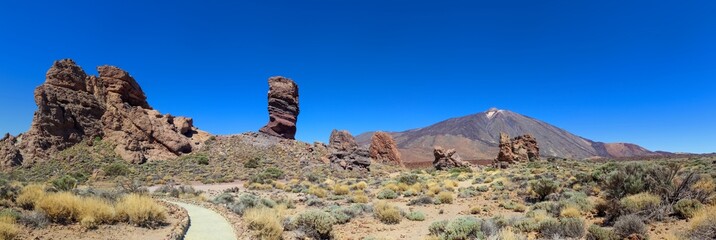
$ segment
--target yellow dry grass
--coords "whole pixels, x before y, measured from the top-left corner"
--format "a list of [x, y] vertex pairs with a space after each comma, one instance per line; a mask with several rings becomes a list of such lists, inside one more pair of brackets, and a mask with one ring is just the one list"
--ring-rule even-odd
[[44, 190], [44, 185], [32, 184], [23, 187], [19, 195], [16, 200], [16, 203], [21, 207], [27, 209], [34, 209], [35, 203], [45, 196], [46, 194]]
[[268, 240], [280, 240], [284, 229], [282, 225], [283, 215], [281, 210], [263, 207], [259, 208], [253, 208], [246, 211], [243, 216], [243, 219], [250, 229], [256, 231], [255, 235], [257, 239]]
[[148, 226], [150, 227], [165, 221], [167, 216], [166, 211], [162, 206], [157, 203], [150, 197], [136, 194], [131, 194], [124, 197], [116, 206], [116, 210], [118, 218], [139, 226]]

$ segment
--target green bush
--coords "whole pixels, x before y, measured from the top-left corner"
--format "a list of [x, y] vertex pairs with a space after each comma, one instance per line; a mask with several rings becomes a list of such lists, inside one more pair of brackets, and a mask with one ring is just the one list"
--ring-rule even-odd
[[695, 213], [703, 207], [703, 204], [697, 200], [691, 199], [682, 199], [677, 202], [673, 207], [674, 212], [679, 216], [682, 218], [686, 219], [691, 218], [695, 215]]
[[52, 183], [53, 187], [59, 191], [69, 191], [73, 189], [77, 186], [77, 180], [73, 177], [69, 175], [65, 175], [61, 177], [52, 181]]
[[333, 239], [333, 226], [337, 220], [330, 214], [326, 212], [318, 210], [309, 210], [298, 215], [294, 220], [294, 226], [301, 231], [306, 234], [306, 237], [313, 239]]
[[398, 182], [407, 184], [408, 185], [412, 185], [418, 182], [419, 178], [419, 176], [411, 173], [412, 174], [401, 174], [398, 178]]
[[197, 164], [204, 165], [208, 165], [209, 163], [209, 159], [206, 155], [202, 154], [199, 154], [195, 156], [195, 161], [196, 159]]
[[377, 198], [380, 199], [394, 199], [398, 197], [398, 194], [394, 191], [390, 189], [386, 188], [384, 188], [377, 194]]
[[619, 237], [612, 230], [605, 228], [600, 227], [596, 225], [590, 225], [590, 226], [587, 231], [586, 240], [619, 240]]
[[258, 168], [260, 165], [260, 158], [256, 157], [257, 158], [252, 158], [245, 162], [244, 165], [245, 168]]
[[284, 176], [284, 172], [281, 170], [275, 167], [269, 167], [260, 173], [255, 175], [250, 178], [250, 182], [253, 183], [259, 183], [263, 184], [268, 183], [274, 182], [273, 181], [281, 178]]
[[641, 218], [635, 215], [626, 215], [618, 218], [614, 225], [614, 231], [617, 236], [621, 239], [625, 238], [633, 234], [636, 234], [644, 238], [648, 235], [646, 226]]
[[411, 221], [423, 221], [425, 220], [425, 216], [422, 212], [418, 211], [415, 211], [408, 213], [406, 216], [407, 219]]
[[482, 239], [485, 237], [481, 231], [481, 223], [479, 220], [472, 217], [461, 217], [451, 221], [446, 220], [432, 223], [429, 228], [430, 235], [435, 236], [442, 240], [455, 240], [478, 239]]
[[547, 178], [543, 178], [538, 180], [531, 182], [531, 187], [533, 191], [537, 194], [540, 201], [544, 201], [547, 195], [557, 192], [558, 186], [553, 180], [545, 179]]
[[106, 176], [113, 176], [111, 177], [118, 176], [125, 176], [129, 174], [130, 170], [126, 163], [116, 162], [102, 168], [104, 171]]
[[548, 218], [540, 223], [539, 230], [540, 234], [545, 238], [563, 237], [572, 238], [580, 238], [584, 235], [585, 231], [584, 226], [584, 221], [580, 219], [576, 218], [563, 218], [559, 220], [552, 218]]

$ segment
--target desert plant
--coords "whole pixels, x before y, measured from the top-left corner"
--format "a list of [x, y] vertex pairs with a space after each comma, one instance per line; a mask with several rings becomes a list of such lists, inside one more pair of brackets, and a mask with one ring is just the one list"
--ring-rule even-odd
[[558, 186], [553, 180], [545, 179], [547, 178], [543, 178], [538, 180], [531, 182], [531, 188], [537, 195], [540, 201], [544, 201], [547, 196], [557, 191], [558, 187]]
[[393, 190], [388, 188], [384, 188], [378, 193], [376, 197], [379, 199], [394, 199], [398, 197], [398, 194]]
[[283, 234], [282, 215], [279, 210], [275, 209], [268, 208], [262, 207], [257, 208], [253, 208], [246, 211], [243, 216], [243, 219], [248, 226], [248, 228], [257, 232], [256, 237], [260, 239], [275, 240], [281, 239], [282, 232]]
[[302, 231], [307, 237], [314, 239], [333, 239], [333, 226], [336, 222], [336, 219], [330, 214], [326, 212], [318, 210], [310, 210], [300, 214], [294, 218], [294, 224], [298, 230]]
[[614, 231], [617, 236], [621, 239], [625, 238], [631, 235], [635, 234], [643, 238], [647, 236], [647, 230], [645, 225], [640, 217], [632, 214], [633, 215], [625, 215], [618, 218], [614, 224]]
[[651, 212], [657, 208], [658, 208], [661, 203], [661, 199], [657, 196], [650, 193], [641, 193], [625, 197], [620, 200], [620, 204], [622, 207], [624, 212], [628, 214], [644, 212]]
[[423, 205], [434, 204], [434, 199], [428, 196], [422, 196], [411, 200], [410, 200], [408, 204], [406, 204], [410, 206], [417, 205], [421, 206]]
[[581, 214], [580, 210], [575, 207], [569, 206], [561, 210], [560, 215], [560, 217], [569, 218], [577, 218], [581, 216]]
[[703, 203], [702, 205], [698, 200], [690, 199], [680, 199], [673, 207], [673, 209], [676, 214], [682, 218], [688, 219], [693, 217], [695, 213], [703, 207]]
[[340, 184], [337, 184], [333, 186], [333, 193], [336, 195], [347, 195], [350, 191], [350, 190], [349, 186]]
[[22, 214], [20, 217], [19, 222], [28, 227], [36, 229], [43, 228], [49, 224], [49, 220], [46, 214], [36, 211], [30, 211], [32, 212], [27, 212]]
[[349, 198], [349, 202], [354, 203], [367, 203], [369, 202], [369, 198], [362, 192], [356, 192]]
[[560, 224], [562, 229], [561, 236], [578, 239], [582, 237], [584, 235], [585, 231], [584, 226], [584, 222], [582, 219], [574, 218], [563, 218], [560, 220]]
[[619, 238], [612, 230], [605, 228], [600, 227], [596, 225], [590, 225], [590, 226], [587, 231], [586, 240], [618, 240]]
[[385, 201], [378, 201], [373, 208], [374, 215], [377, 219], [386, 224], [396, 224], [400, 222], [402, 217], [401, 212], [399, 208]]
[[258, 168], [260, 165], [260, 158], [256, 157], [248, 160], [244, 163], [244, 167], [247, 168]]
[[319, 198], [323, 198], [327, 196], [328, 194], [326, 190], [322, 188], [314, 186], [311, 186], [308, 191], [308, 195], [309, 194], [313, 195]]
[[415, 211], [408, 213], [406, 216], [407, 219], [411, 221], [423, 221], [425, 220], [425, 216], [422, 212], [418, 211]]
[[0, 239], [5, 240], [10, 240], [15, 239], [17, 235], [18, 235], [20, 230], [14, 222], [0, 222]]
[[716, 206], [709, 206], [702, 208], [697, 212], [695, 214], [691, 221], [686, 234], [690, 239], [716, 239]]
[[42, 198], [37, 202], [35, 207], [40, 211], [47, 215], [51, 222], [66, 224], [78, 221], [80, 216], [80, 208], [82, 204], [81, 199], [69, 192], [60, 192], [58, 193], [52, 193]]
[[484, 237], [481, 231], [481, 222], [475, 218], [469, 217], [461, 217], [451, 221], [446, 220], [432, 223], [429, 227], [430, 235], [436, 236], [443, 240], [454, 240], [477, 239], [485, 238]]
[[165, 222], [167, 217], [166, 210], [152, 199], [149, 197], [136, 194], [129, 194], [117, 203], [116, 207], [117, 217], [122, 220], [127, 221], [132, 224], [144, 227], [154, 227]]
[[403, 174], [398, 177], [398, 182], [407, 184], [408, 185], [412, 185], [418, 182], [419, 178], [419, 176], [415, 174], [409, 173], [411, 174]]
[[116, 213], [114, 207], [109, 203], [105, 200], [93, 197], [85, 197], [81, 198], [79, 208], [79, 219], [78, 219], [83, 226], [89, 229], [95, 228], [97, 225], [105, 223], [112, 223], [116, 218]]
[[15, 202], [21, 207], [25, 209], [33, 209], [37, 201], [45, 197], [46, 193], [45, 194], [44, 186], [35, 184], [31, 184], [24, 187], [20, 192]]
[[61, 177], [52, 181], [52, 185], [56, 190], [61, 191], [69, 191], [73, 189], [77, 186], [78, 180], [73, 177], [69, 175], [65, 175]]
[[104, 171], [107, 176], [125, 176], [129, 174], [130, 174], [130, 170], [127, 164], [119, 162], [115, 162], [109, 165], [108, 165], [103, 168]]
[[448, 192], [442, 191], [444, 192], [440, 192], [436, 197], [436, 200], [441, 204], [450, 204], [452, 203], [454, 199], [454, 195], [450, 192]]

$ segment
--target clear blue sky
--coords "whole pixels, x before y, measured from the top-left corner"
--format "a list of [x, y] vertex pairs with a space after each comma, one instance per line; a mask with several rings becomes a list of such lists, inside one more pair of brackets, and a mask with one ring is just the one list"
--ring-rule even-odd
[[543, 120], [581, 136], [605, 142], [634, 142], [653, 150], [700, 152], [716, 152], [716, 1], [430, 1], [310, 1], [139, 1], [19, 1], [1, 0], [0, 8], [0, 132], [20, 133], [28, 130], [35, 107], [32, 93], [54, 60], [71, 57], [90, 74], [95, 74], [97, 65], [116, 65], [130, 72], [141, 83], [151, 105], [162, 112], [193, 117], [197, 126], [214, 134], [227, 134], [255, 131], [267, 122], [266, 101], [267, 77], [282, 74], [293, 79], [300, 85], [301, 110], [297, 138], [307, 141], [327, 141], [331, 128], [346, 129], [355, 134], [371, 130], [397, 131], [426, 126], [444, 119], [485, 111], [491, 107], [507, 109]]

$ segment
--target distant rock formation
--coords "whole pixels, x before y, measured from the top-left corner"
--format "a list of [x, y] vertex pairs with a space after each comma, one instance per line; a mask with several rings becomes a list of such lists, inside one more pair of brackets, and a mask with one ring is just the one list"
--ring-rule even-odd
[[22, 165], [29, 165], [37, 161], [50, 159], [54, 154], [85, 140], [101, 138], [116, 145], [115, 153], [130, 163], [143, 163], [148, 160], [156, 160], [173, 158], [184, 153], [188, 153], [197, 148], [210, 136], [194, 127], [190, 118], [176, 117], [167, 114], [163, 115], [150, 107], [146, 100], [146, 96], [137, 82], [125, 71], [113, 66], [104, 66], [98, 67], [99, 76], [89, 76], [71, 59], [55, 61], [46, 74], [46, 82], [35, 89], [35, 101], [38, 107], [34, 115], [30, 130], [22, 136], [23, 139], [19, 145], [22, 155]]
[[437, 170], [441, 170], [459, 167], [470, 167], [469, 163], [462, 160], [462, 158], [457, 154], [455, 149], [445, 149], [439, 146], [435, 146], [433, 151], [435, 160], [433, 161], [433, 165]]
[[338, 168], [346, 170], [365, 170], [369, 171], [370, 163], [371, 165], [370, 153], [367, 149], [361, 148], [358, 146], [353, 136], [348, 131], [342, 130], [333, 130], [330, 137], [328, 147], [330, 150], [331, 154], [329, 158], [331, 165]]
[[20, 150], [17, 145], [17, 139], [9, 134], [5, 134], [5, 135], [0, 141], [0, 169], [3, 168], [18, 166], [23, 163], [23, 157], [21, 154]]
[[293, 81], [291, 79], [279, 76], [269, 78], [268, 83], [269, 83], [268, 102], [269, 122], [263, 127], [259, 131], [263, 133], [287, 139], [295, 139], [297, 118], [299, 114], [299, 96], [297, 84]]
[[397, 145], [391, 135], [387, 133], [383, 132], [375, 132], [372, 137], [370, 147], [369, 147], [371, 158], [375, 160], [380, 162], [400, 165], [402, 166], [403, 164], [401, 159], [401, 155], [398, 149]]
[[506, 167], [515, 162], [524, 161], [534, 161], [539, 160], [539, 148], [535, 138], [528, 134], [516, 137], [510, 141], [508, 134], [501, 132], [500, 134], [499, 153], [494, 163], [500, 167]]

